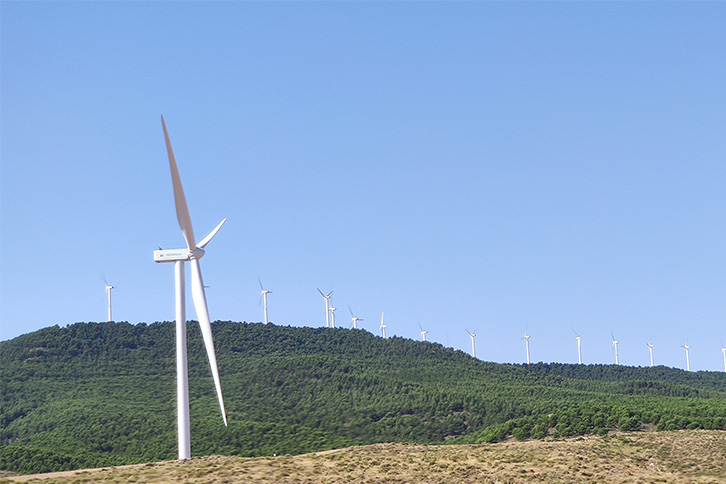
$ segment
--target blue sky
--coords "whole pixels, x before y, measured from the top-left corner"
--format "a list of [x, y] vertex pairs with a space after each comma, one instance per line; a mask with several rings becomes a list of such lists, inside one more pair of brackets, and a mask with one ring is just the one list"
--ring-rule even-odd
[[[469, 331], [477, 331], [477, 357], [494, 362], [524, 362], [524, 331], [530, 333], [533, 361], [577, 362], [574, 328], [582, 337], [584, 363], [613, 363], [611, 331], [619, 341], [620, 362], [629, 365], [648, 365], [647, 341], [653, 341], [656, 364], [685, 368], [684, 342], [691, 344], [691, 369], [723, 371], [722, 342], [726, 344], [726, 90], [726, 5], [722, 3], [656, 2], [1, 2], [0, 63], [1, 182], [0, 337], [1, 341], [48, 326], [107, 319], [103, 276], [113, 285], [114, 320], [139, 323], [174, 319], [174, 266], [153, 263], [152, 250], [185, 245], [176, 221], [160, 116], [166, 119], [198, 240], [226, 216], [229, 220], [210, 245], [202, 263], [211, 320], [262, 321], [258, 276], [269, 290], [270, 320], [279, 325], [325, 326], [325, 305], [316, 288], [332, 292], [338, 326], [350, 327], [349, 304], [367, 330], [376, 333], [384, 310], [389, 334], [420, 339], [419, 324], [429, 331], [427, 339], [470, 352]], [[196, 317], [188, 296], [188, 317]]]

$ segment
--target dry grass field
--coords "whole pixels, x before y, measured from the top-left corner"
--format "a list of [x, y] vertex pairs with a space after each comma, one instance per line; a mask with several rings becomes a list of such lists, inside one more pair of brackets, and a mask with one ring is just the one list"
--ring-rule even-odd
[[302, 483], [306, 484], [361, 483], [379, 484], [408, 483], [415, 484], [569, 483], [726, 483], [726, 431], [676, 431], [616, 434], [603, 437], [592, 436], [562, 440], [516, 442], [512, 441], [482, 445], [432, 446], [393, 444], [379, 444], [304, 455], [256, 458], [214, 457], [197, 458], [182, 462], [177, 461], [29, 476], [0, 476], [0, 483], [26, 482], [47, 484], [94, 483]]

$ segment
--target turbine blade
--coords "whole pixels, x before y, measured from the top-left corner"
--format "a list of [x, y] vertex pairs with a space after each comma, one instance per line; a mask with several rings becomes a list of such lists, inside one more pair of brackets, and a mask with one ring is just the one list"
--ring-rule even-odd
[[225, 222], [226, 222], [226, 218], [224, 218], [202, 241], [198, 244], [197, 245], [198, 248], [202, 249], [206, 248], [205, 247], [212, 239], [220, 229]]
[[166, 127], [163, 116], [161, 118], [166, 144], [169, 160], [172, 180], [176, 211], [178, 222], [188, 246], [188, 249], [193, 252], [195, 247], [194, 237], [192, 225], [183, 189]]
[[194, 258], [190, 260], [192, 272], [191, 271], [192, 292], [193, 300], [209, 361], [224, 423], [227, 427], [227, 421], [216, 358], [211, 328], [202, 276], [198, 259]]

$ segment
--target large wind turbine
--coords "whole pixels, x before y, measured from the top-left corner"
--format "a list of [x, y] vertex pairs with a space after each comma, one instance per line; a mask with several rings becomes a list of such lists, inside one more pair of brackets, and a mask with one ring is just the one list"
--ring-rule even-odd
[[724, 364], [724, 370], [726, 373], [726, 347], [723, 347], [723, 343], [722, 346], [721, 350], [723, 354]]
[[385, 330], [387, 326], [384, 323], [384, 312], [382, 312], [381, 323], [380, 328], [382, 332], [382, 336], [385, 340], [386, 338], [386, 332]]
[[363, 319], [361, 318], [359, 318], [354, 315], [350, 306], [348, 306], [349, 311], [351, 315], [352, 319], [353, 328], [356, 329], [358, 329], [357, 321], [363, 321]]
[[526, 330], [523, 339], [525, 340], [526, 344], [526, 350], [527, 360], [527, 364], [530, 364], [530, 347], [529, 340], [531, 336], [527, 334]]
[[318, 287], [317, 289], [321, 295], [325, 300], [326, 308], [326, 328], [330, 328], [330, 298], [333, 291], [331, 290], [328, 294], [324, 294]]
[[687, 342], [682, 346], [685, 350], [686, 355], [687, 371], [690, 371], [690, 366], [689, 351], [690, 347]]
[[612, 342], [614, 347], [615, 361], [615, 365], [619, 365], [618, 349], [618, 345], [619, 341], [614, 338], [614, 335], [611, 331]]
[[653, 353], [653, 349], [654, 345], [649, 341], [647, 345], [649, 349], [650, 357], [650, 366], [652, 367], [654, 366]]
[[104, 279], [105, 286], [107, 294], [108, 308], [108, 322], [113, 322], [112, 315], [111, 291], [114, 287], [114, 286], [108, 284], [106, 280]]
[[200, 243], [195, 244], [193, 229], [183, 189], [163, 116], [161, 120], [165, 138], [171, 173], [177, 218], [187, 245], [186, 249], [154, 250], [154, 261], [160, 263], [175, 262], [176, 326], [178, 443], [178, 453], [179, 459], [191, 458], [188, 380], [186, 329], [184, 263], [190, 261], [191, 267], [192, 297], [207, 353], [224, 424], [227, 426], [227, 421], [217, 364], [203, 281], [199, 261], [205, 254], [204, 248], [216, 234], [227, 219], [223, 219]]
[[573, 329], [575, 328], [571, 328], [575, 334], [576, 336], [578, 351], [578, 363], [582, 365], [581, 348], [581, 336]]
[[472, 349], [472, 357], [475, 358], [476, 358], [475, 347], [475, 340], [476, 332], [469, 332], [467, 329], [467, 332], [470, 336], [471, 337]]
[[267, 325], [268, 323], [268, 314], [267, 295], [273, 291], [271, 291], [267, 290], [264, 288], [260, 279], [258, 279], [259, 284], [261, 289], [261, 295], [263, 299], [264, 307], [264, 324]]

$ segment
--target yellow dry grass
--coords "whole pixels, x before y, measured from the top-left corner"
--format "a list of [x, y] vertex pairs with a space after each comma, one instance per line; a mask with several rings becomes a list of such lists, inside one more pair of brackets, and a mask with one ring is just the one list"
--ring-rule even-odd
[[562, 440], [515, 442], [479, 445], [435, 446], [395, 444], [379, 444], [304, 455], [255, 458], [222, 457], [216, 456], [177, 461], [29, 476], [0, 477], [0, 482], [24, 482], [48, 484], [93, 483], [188, 483], [193, 484], [226, 483], [326, 484], [363, 483], [375, 484], [548, 483], [726, 483], [726, 431], [677, 431], [619, 434], [602, 437], [592, 436]]

